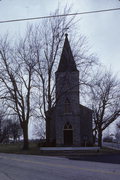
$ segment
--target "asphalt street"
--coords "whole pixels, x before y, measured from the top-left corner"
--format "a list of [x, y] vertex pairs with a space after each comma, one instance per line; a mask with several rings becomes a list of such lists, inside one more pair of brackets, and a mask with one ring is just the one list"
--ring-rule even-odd
[[[63, 157], [41, 156], [25, 155], [5, 154], [1, 153], [0, 156], [0, 180], [69, 180], [116, 180], [120, 179], [120, 161], [115, 162], [111, 160], [109, 163], [106, 159], [106, 161], [100, 161], [100, 157], [104, 160], [106, 156], [99, 156], [99, 158], [96, 156], [87, 158], [87, 156], [73, 157], [66, 157], [68, 158]], [[109, 160], [110, 158], [114, 160], [114, 155], [109, 155]], [[118, 153], [115, 158], [120, 160], [120, 156]]]
[[103, 142], [103, 146], [106, 147], [118, 150], [120, 150], [120, 143], [113, 143], [107, 142]]

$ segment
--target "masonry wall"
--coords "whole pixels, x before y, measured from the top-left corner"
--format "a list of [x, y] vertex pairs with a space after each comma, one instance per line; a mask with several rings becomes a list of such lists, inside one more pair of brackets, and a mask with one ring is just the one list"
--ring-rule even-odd
[[[75, 72], [67, 72], [57, 73], [56, 76], [56, 97], [57, 101], [56, 110], [56, 143], [58, 146], [64, 144], [64, 127], [67, 122], [68, 122], [72, 125], [73, 131], [73, 145], [80, 145], [80, 118], [79, 99], [79, 72], [77, 71]], [[66, 114], [64, 111], [64, 106], [66, 98], [69, 99], [71, 107], [71, 112]]]
[[80, 105], [80, 123], [81, 139], [81, 144], [82, 146], [89, 145], [93, 145], [93, 140], [92, 125], [92, 110], [89, 109], [84, 106]]

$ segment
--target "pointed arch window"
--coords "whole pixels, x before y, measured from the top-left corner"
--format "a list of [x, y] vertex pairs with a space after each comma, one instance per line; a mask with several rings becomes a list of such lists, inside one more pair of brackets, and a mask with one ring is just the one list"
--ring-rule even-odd
[[72, 125], [68, 122], [67, 122], [64, 127], [64, 130], [72, 130]]
[[65, 101], [64, 106], [64, 113], [67, 114], [71, 113], [71, 105], [69, 100], [68, 97]]

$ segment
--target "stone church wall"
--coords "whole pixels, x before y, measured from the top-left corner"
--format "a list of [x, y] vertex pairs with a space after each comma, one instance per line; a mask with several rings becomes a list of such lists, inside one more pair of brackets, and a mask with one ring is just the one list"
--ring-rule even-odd
[[85, 143], [85, 141], [87, 145], [91, 145], [93, 144], [93, 140], [92, 127], [92, 111], [84, 106], [80, 105], [80, 123], [81, 139], [81, 143], [84, 147]]

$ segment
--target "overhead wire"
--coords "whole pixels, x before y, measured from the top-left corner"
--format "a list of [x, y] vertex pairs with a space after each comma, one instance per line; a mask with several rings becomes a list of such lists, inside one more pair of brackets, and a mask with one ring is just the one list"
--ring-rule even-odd
[[83, 15], [87, 14], [100, 13], [108, 12], [113, 11], [119, 11], [120, 9], [120, 8], [114, 8], [110, 9], [105, 9], [97, 10], [89, 11], [74, 13], [62, 14], [54, 15], [44, 16], [36, 17], [24, 18], [16, 19], [4, 20], [0, 20], [0, 23], [11, 23], [15, 22], [24, 21], [36, 20], [41, 19], [54, 18], [66, 16], [72, 16]]

